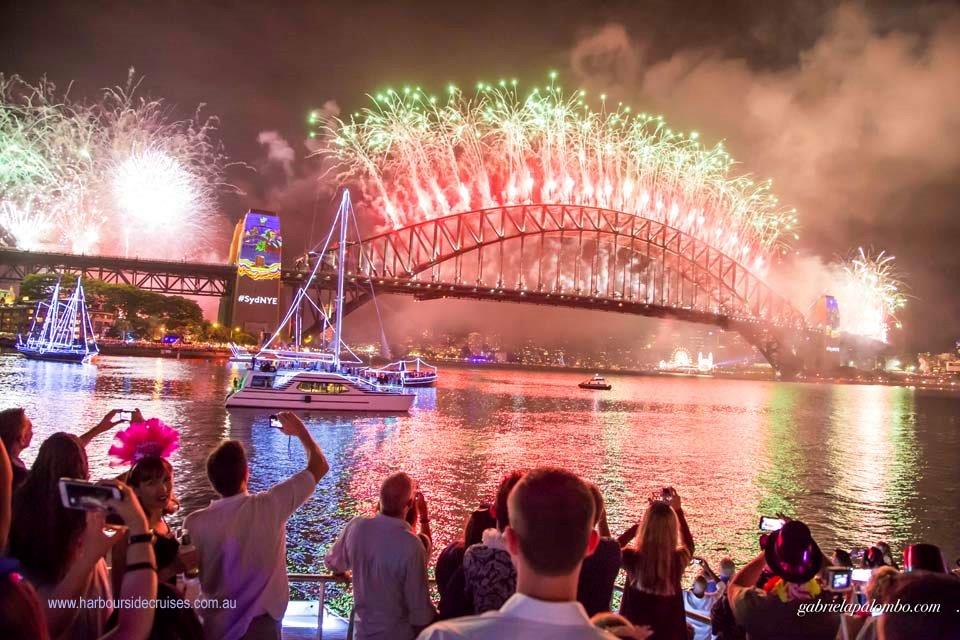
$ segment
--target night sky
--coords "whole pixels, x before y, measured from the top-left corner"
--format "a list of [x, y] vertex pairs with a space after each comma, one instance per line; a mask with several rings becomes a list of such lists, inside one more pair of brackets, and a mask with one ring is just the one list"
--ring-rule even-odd
[[[744, 171], [772, 178], [781, 200], [798, 208], [803, 228], [797, 249], [826, 261], [864, 245], [895, 254], [913, 298], [903, 317], [906, 327], [904, 347], [914, 350], [946, 350], [960, 337], [960, 57], [960, 9], [956, 4], [904, 2], [608, 2], [410, 3], [232, 2], [5, 2], [0, 13], [0, 71], [33, 80], [45, 75], [76, 97], [95, 96], [100, 88], [124, 83], [130, 66], [144, 76], [143, 91], [167, 100], [180, 116], [189, 117], [200, 102], [221, 119], [222, 140], [230, 157], [251, 166], [230, 176], [246, 195], [223, 198], [223, 216], [232, 222], [249, 206], [272, 208], [283, 214], [288, 238], [308, 235], [318, 197], [332, 188], [317, 183], [313, 161], [306, 159], [306, 113], [325, 104], [349, 112], [366, 105], [366, 93], [407, 83], [441, 91], [450, 81], [467, 88], [479, 80], [514, 78], [531, 85], [542, 82], [548, 70], [557, 69], [565, 87], [607, 93], [641, 109], [661, 112], [674, 127], [698, 130], [707, 142], [723, 140]], [[257, 136], [274, 130], [296, 153], [291, 174], [279, 169]], [[806, 258], [792, 279], [799, 288], [812, 258]]]

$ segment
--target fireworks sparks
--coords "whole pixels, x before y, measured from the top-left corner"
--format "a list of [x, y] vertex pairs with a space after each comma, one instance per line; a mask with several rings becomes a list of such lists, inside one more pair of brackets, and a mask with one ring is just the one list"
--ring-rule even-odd
[[[137, 97], [132, 75], [126, 87], [105, 90], [98, 101], [87, 103], [74, 102], [47, 81], [32, 86], [18, 77], [0, 78], [0, 226], [19, 248], [162, 257], [182, 257], [204, 249], [219, 190], [232, 188], [224, 182], [225, 158], [216, 139], [216, 119], [196, 117], [175, 122], [162, 101]], [[131, 243], [133, 235], [148, 232], [150, 242]]]
[[696, 133], [685, 134], [670, 129], [660, 115], [633, 114], [627, 105], [608, 111], [605, 99], [599, 112], [587, 107], [584, 91], [567, 95], [552, 81], [522, 95], [514, 81], [480, 85], [472, 97], [451, 85], [442, 100], [415, 87], [374, 95], [374, 106], [327, 126], [335, 157], [342, 163], [341, 180], [359, 181], [366, 201], [394, 227], [462, 211], [525, 203], [586, 205], [619, 210], [666, 223], [712, 245], [762, 274], [774, 253], [795, 237], [796, 212], [781, 207], [767, 182], [732, 173], [733, 160], [721, 145], [705, 147]]
[[845, 332], [868, 337], [884, 342], [888, 342], [888, 331], [891, 324], [896, 322], [896, 313], [906, 305], [906, 297], [902, 291], [903, 287], [894, 268], [894, 257], [881, 252], [873, 256], [860, 248], [857, 254], [843, 265], [842, 276], [837, 283], [837, 297], [840, 302], [840, 329]]

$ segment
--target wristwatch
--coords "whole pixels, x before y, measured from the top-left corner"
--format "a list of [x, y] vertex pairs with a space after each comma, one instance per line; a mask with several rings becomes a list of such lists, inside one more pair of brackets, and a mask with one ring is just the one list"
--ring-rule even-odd
[[131, 535], [129, 539], [129, 544], [147, 543], [151, 544], [154, 542], [155, 536], [154, 531], [150, 531], [141, 534]]

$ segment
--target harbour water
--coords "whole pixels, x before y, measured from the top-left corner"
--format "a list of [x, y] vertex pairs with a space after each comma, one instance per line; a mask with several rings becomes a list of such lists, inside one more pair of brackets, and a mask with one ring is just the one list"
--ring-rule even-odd
[[[446, 368], [436, 389], [420, 389], [413, 413], [402, 416], [306, 414], [306, 421], [333, 468], [306, 506], [293, 515], [288, 528], [290, 571], [321, 572], [323, 553], [348, 518], [373, 508], [380, 479], [394, 470], [405, 470], [416, 478], [427, 497], [438, 547], [458, 536], [467, 513], [491, 499], [499, 477], [507, 470], [550, 464], [569, 468], [598, 483], [606, 496], [611, 527], [616, 535], [642, 515], [647, 495], [667, 484], [680, 490], [699, 552], [713, 562], [728, 554], [742, 564], [756, 552], [758, 516], [781, 512], [807, 521], [825, 551], [888, 541], [897, 549], [910, 540], [939, 543], [951, 564], [960, 554], [960, 395], [895, 387], [781, 383], [711, 379], [606, 375], [614, 390], [603, 393], [576, 388], [585, 374], [496, 369]], [[111, 408], [140, 408], [146, 416], [157, 416], [180, 430], [181, 446], [172, 459], [181, 509], [175, 521], [213, 498], [204, 470], [205, 455], [223, 437], [246, 443], [251, 463], [251, 489], [260, 490], [302, 468], [305, 458], [299, 445], [268, 425], [268, 411], [225, 410], [222, 399], [238, 370], [225, 363], [151, 358], [99, 357], [93, 366], [28, 361], [10, 353], [0, 355], [0, 392], [3, 407], [24, 406], [33, 420], [36, 436], [23, 458], [31, 463], [43, 438], [56, 431], [83, 432]], [[110, 466], [106, 453], [112, 438], [106, 434], [89, 446], [92, 478], [111, 477], [124, 469]]]

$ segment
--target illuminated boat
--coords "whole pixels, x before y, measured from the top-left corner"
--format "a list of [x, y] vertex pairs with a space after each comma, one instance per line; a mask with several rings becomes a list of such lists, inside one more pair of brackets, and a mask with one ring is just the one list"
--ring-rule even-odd
[[595, 374], [592, 378], [580, 383], [578, 386], [583, 389], [600, 390], [609, 390], [613, 387], [599, 374]]
[[228, 347], [231, 353], [230, 362], [244, 363], [248, 363], [252, 361], [253, 355], [245, 348], [232, 342], [228, 343]]
[[[86, 307], [85, 297], [79, 277], [76, 286], [68, 301], [60, 301], [60, 280], [54, 286], [49, 302], [38, 302], [30, 329], [26, 336], [17, 335], [16, 349], [27, 358], [33, 359], [72, 363], [86, 363], [99, 353], [90, 319]], [[43, 320], [38, 328], [37, 320], [42, 316]]]
[[265, 364], [259, 368], [247, 370], [235, 389], [226, 399], [226, 408], [242, 407], [323, 411], [404, 412], [409, 411], [415, 398], [414, 394], [404, 393], [400, 386], [376, 384], [361, 376], [333, 370], [329, 371], [286, 368]]
[[387, 381], [396, 381], [403, 387], [422, 387], [433, 386], [439, 377], [437, 367], [428, 364], [418, 357], [411, 360], [402, 360], [390, 364], [378, 369], [371, 368], [366, 370], [366, 374], [375, 379]]
[[[340, 206], [321, 255], [325, 255], [335, 230], [339, 224], [339, 243], [337, 255], [337, 292], [334, 304], [335, 315], [332, 320], [323, 308], [310, 298], [309, 290], [323, 261], [318, 260], [305, 283], [297, 292], [283, 320], [258, 353], [252, 357], [243, 376], [235, 380], [225, 403], [227, 408], [245, 407], [271, 409], [307, 409], [313, 411], [328, 411], [407, 412], [417, 396], [403, 390], [402, 375], [389, 375], [385, 372], [376, 373], [365, 365], [341, 338], [343, 320], [344, 270], [347, 229], [353, 212], [348, 190], [344, 190]], [[331, 327], [334, 336], [318, 350], [306, 349], [302, 334], [302, 309], [309, 305], [324, 321], [323, 337]], [[282, 345], [281, 335], [289, 325], [292, 344]]]

